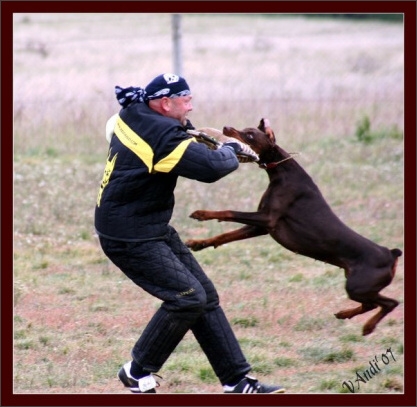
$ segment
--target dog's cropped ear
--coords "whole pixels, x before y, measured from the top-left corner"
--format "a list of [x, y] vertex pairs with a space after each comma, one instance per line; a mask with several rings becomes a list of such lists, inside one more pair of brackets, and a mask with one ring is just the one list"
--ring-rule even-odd
[[263, 132], [265, 133], [265, 121], [269, 121], [266, 119], [262, 118], [260, 121], [259, 126], [258, 124], [258, 129]]
[[274, 133], [271, 127], [270, 128], [270, 123], [268, 119], [262, 118], [259, 124], [258, 129], [267, 134], [270, 139], [274, 144], [276, 140]]

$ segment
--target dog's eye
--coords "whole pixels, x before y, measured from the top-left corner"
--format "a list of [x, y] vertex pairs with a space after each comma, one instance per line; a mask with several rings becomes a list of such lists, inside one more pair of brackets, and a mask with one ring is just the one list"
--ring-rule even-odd
[[252, 133], [248, 133], [248, 137], [249, 139], [253, 139], [253, 134]]

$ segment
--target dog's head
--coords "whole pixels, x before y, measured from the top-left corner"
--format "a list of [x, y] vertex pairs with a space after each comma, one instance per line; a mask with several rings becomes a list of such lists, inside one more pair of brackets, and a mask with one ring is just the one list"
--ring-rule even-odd
[[257, 128], [246, 128], [239, 131], [232, 127], [225, 126], [223, 129], [223, 134], [229, 137], [234, 138], [248, 145], [259, 155], [266, 152], [270, 151], [274, 147], [275, 143], [275, 136], [273, 131], [270, 126], [268, 119], [262, 118]]

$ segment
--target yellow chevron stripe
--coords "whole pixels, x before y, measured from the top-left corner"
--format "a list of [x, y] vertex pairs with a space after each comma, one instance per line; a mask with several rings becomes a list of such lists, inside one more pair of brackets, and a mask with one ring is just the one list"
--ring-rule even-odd
[[194, 137], [183, 141], [167, 156], [159, 161], [153, 168], [158, 172], [163, 172], [167, 173], [171, 171], [180, 160], [182, 157], [186, 149], [191, 142], [196, 141]]
[[122, 143], [128, 148], [136, 154], [144, 163], [147, 167], [150, 174], [153, 169], [153, 158], [154, 156], [152, 148], [137, 134], [119, 117], [114, 128], [114, 132]]
[[153, 162], [154, 154], [152, 148], [119, 117], [114, 128], [114, 132], [121, 142], [141, 159], [147, 167], [150, 174], [154, 171], [167, 173], [172, 170], [182, 157], [186, 149], [191, 142], [196, 142], [197, 140], [193, 137], [183, 141], [167, 156], [153, 166]]

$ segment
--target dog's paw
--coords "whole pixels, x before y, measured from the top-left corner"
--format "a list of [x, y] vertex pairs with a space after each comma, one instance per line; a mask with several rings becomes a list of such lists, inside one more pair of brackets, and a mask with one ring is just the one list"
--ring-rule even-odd
[[208, 219], [206, 215], [206, 211], [202, 210], [196, 210], [198, 211], [194, 211], [190, 216], [190, 218], [195, 219], [201, 221], [209, 220]]
[[363, 327], [362, 334], [364, 336], [371, 334], [374, 330], [375, 328], [375, 324], [371, 323], [370, 324], [366, 323]]
[[185, 245], [191, 249], [193, 251], [199, 251], [207, 247], [207, 245], [201, 240], [189, 240], [185, 242]]
[[337, 319], [346, 319], [351, 318], [351, 314], [350, 310], [343, 310], [334, 314]]

